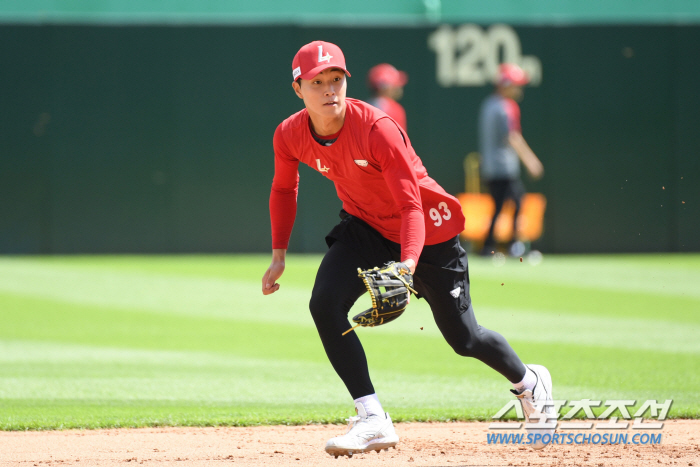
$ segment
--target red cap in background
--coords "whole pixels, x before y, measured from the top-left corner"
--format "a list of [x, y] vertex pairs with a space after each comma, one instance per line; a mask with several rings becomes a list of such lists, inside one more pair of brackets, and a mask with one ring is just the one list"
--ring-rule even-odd
[[387, 63], [383, 63], [375, 66], [368, 71], [368, 82], [370, 87], [379, 88], [384, 86], [401, 87], [405, 85], [408, 81], [408, 77], [406, 73], [398, 70], [393, 66]]
[[293, 73], [293, 82], [300, 78], [307, 80], [312, 78], [322, 71], [329, 68], [340, 68], [349, 76], [351, 76], [346, 67], [344, 55], [339, 47], [332, 43], [321, 41], [315, 41], [302, 46], [294, 57], [292, 65]]
[[529, 78], [525, 71], [522, 68], [515, 64], [509, 63], [504, 63], [500, 65], [497, 77], [497, 84], [503, 86], [511, 85], [522, 86], [529, 82]]

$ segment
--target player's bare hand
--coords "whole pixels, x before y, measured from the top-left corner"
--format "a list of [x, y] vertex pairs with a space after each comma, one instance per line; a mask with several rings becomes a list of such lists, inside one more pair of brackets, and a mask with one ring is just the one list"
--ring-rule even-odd
[[416, 266], [416, 262], [412, 259], [407, 259], [403, 261], [403, 265], [404, 264], [410, 269], [410, 273], [413, 274], [415, 273]]
[[279, 290], [280, 286], [277, 281], [283, 274], [285, 267], [285, 262], [286, 250], [276, 249], [273, 252], [273, 258], [270, 266], [265, 273], [262, 279], [262, 291], [264, 295], [269, 295]]
[[284, 262], [274, 262], [274, 260], [264, 275], [262, 281], [262, 291], [264, 295], [268, 295], [273, 293], [280, 289], [280, 284], [276, 282], [281, 276], [284, 272], [285, 264]]
[[533, 179], [538, 180], [542, 178], [544, 174], [544, 169], [542, 164], [539, 160], [535, 159], [535, 160], [530, 162], [527, 168], [530, 174]]

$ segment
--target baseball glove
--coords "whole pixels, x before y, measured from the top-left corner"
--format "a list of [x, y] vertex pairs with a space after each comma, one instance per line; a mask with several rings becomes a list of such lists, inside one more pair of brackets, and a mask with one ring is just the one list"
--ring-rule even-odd
[[404, 263], [389, 262], [382, 268], [376, 267], [372, 269], [364, 270], [358, 268], [358, 274], [362, 279], [371, 297], [372, 307], [365, 311], [353, 317], [353, 321], [357, 324], [342, 334], [345, 335], [359, 326], [368, 327], [378, 326], [392, 321], [399, 317], [404, 311], [409, 302], [411, 292], [416, 293], [413, 287], [413, 277], [408, 267]]

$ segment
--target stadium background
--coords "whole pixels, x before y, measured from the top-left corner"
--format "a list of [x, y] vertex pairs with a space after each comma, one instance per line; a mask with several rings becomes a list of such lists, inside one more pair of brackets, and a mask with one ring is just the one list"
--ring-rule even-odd
[[[700, 4], [691, 1], [643, 2], [486, 2], [428, 1], [348, 2], [342, 5], [319, 2], [205, 2], [193, 9], [192, 2], [57, 2], [40, 0], [0, 4], [0, 96], [0, 253], [78, 253], [267, 252], [270, 244], [267, 202], [273, 169], [271, 138], [277, 123], [302, 107], [290, 90], [291, 58], [301, 44], [320, 38], [343, 47], [351, 73], [348, 96], [368, 98], [364, 80], [369, 67], [385, 60], [408, 72], [410, 79], [404, 98], [411, 140], [434, 178], [453, 194], [464, 190], [463, 157], [477, 148], [476, 117], [479, 103], [490, 91], [490, 85], [465, 86], [438, 80], [438, 54], [428, 41], [442, 27], [454, 32], [467, 23], [486, 33], [495, 24], [509, 24], [517, 36], [523, 56], [536, 57], [541, 64], [541, 84], [528, 87], [522, 106], [524, 134], [547, 168], [544, 180], [528, 183], [529, 191], [543, 192], [548, 198], [544, 235], [536, 246], [546, 252], [700, 251], [700, 169], [699, 94]], [[302, 169], [299, 212], [290, 251], [315, 253], [324, 249], [323, 237], [337, 219], [338, 203], [332, 185], [309, 169]], [[455, 61], [469, 50], [455, 48]]]

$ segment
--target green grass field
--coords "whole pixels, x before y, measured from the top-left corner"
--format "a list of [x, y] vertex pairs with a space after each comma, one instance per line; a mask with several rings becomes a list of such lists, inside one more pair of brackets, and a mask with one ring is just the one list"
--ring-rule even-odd
[[[290, 255], [279, 293], [264, 298], [260, 291], [260, 280], [269, 262], [268, 255], [224, 256], [101, 256], [0, 258], [0, 430], [181, 425], [237, 425], [277, 423], [338, 422], [353, 414], [352, 401], [327, 361], [306, 306], [320, 255]], [[498, 268], [489, 259], [471, 258], [470, 268], [474, 309], [481, 324], [504, 334], [525, 362], [546, 364], [554, 377], [554, 397], [567, 400], [674, 399], [671, 417], [700, 417], [700, 255], [622, 255], [618, 256], [546, 256], [538, 267], [511, 259]], [[395, 420], [452, 420], [487, 419], [511, 399], [509, 383], [480, 362], [456, 356], [442, 339], [423, 300], [415, 299], [400, 320], [380, 328], [358, 330], [367, 351], [374, 384], [385, 406]], [[370, 306], [366, 295], [356, 304], [355, 312]]]

